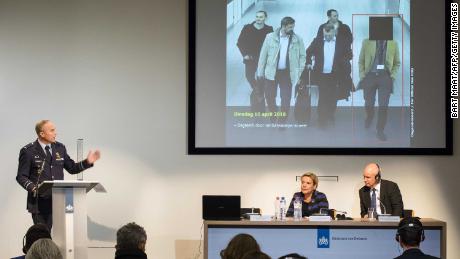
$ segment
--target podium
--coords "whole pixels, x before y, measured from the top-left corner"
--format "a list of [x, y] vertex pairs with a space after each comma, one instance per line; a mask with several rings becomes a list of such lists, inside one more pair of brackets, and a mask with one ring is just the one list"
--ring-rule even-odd
[[53, 223], [52, 234], [53, 240], [59, 247], [64, 259], [88, 259], [87, 217], [86, 194], [95, 187], [95, 192], [105, 192], [104, 188], [98, 182], [71, 180], [57, 180], [55, 181], [45, 181], [40, 184], [38, 188], [38, 193], [41, 194], [52, 191]]

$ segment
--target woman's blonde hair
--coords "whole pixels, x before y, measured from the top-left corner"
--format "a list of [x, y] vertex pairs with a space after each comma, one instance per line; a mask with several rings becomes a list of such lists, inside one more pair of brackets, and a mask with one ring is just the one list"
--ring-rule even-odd
[[28, 251], [25, 258], [28, 259], [61, 259], [63, 258], [61, 253], [59, 249], [55, 243], [50, 239], [46, 238], [42, 238], [34, 242]]
[[301, 179], [304, 177], [310, 177], [308, 178], [312, 179], [313, 183], [315, 187], [315, 190], [318, 186], [318, 178], [316, 174], [312, 172], [308, 172], [304, 173], [301, 177]]

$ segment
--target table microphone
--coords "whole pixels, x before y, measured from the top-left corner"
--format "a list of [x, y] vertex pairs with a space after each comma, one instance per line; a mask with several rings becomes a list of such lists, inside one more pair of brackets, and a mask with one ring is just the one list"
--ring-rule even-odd
[[377, 197], [377, 198], [382, 206], [384, 210], [383, 216], [384, 215], [386, 215], [386, 208], [382, 201], [381, 201], [380, 197]]

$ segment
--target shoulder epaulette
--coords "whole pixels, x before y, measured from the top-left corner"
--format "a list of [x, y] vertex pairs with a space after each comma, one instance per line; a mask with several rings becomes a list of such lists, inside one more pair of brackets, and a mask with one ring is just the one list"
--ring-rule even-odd
[[28, 144], [23, 147], [23, 149], [27, 149], [33, 146], [35, 144], [32, 142]]

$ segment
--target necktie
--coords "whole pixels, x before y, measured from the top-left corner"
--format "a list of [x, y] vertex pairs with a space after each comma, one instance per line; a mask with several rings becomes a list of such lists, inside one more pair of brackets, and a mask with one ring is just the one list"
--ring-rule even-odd
[[376, 208], [376, 189], [374, 188], [372, 189], [371, 202], [371, 208], [377, 209]]
[[50, 166], [52, 160], [52, 156], [50, 152], [50, 147], [48, 145], [45, 147], [46, 153], [46, 159]]
[[384, 64], [385, 63], [385, 59], [384, 55], [385, 51], [385, 41], [381, 40], [377, 42], [379, 42], [379, 62], [380, 64]]

